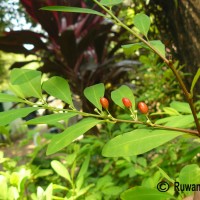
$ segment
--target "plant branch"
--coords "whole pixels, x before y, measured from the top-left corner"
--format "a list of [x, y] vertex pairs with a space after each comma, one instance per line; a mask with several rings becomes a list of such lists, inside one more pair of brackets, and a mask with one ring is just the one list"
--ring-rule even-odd
[[171, 127], [160, 125], [144, 122], [137, 120], [125, 120], [112, 117], [110, 114], [108, 115], [93, 114], [76, 110], [74, 109], [69, 109], [57, 108], [50, 106], [47, 104], [38, 104], [31, 102], [27, 100], [26, 100], [23, 102], [31, 106], [36, 106], [42, 109], [46, 109], [57, 112], [63, 111], [61, 112], [73, 112], [78, 114], [79, 115], [86, 117], [90, 117], [99, 118], [105, 120], [107, 120], [107, 122], [114, 123], [118, 123], [125, 122], [123, 123], [141, 124], [150, 127], [154, 127], [160, 129], [164, 129], [173, 131], [177, 131], [186, 133], [191, 134], [197, 136], [199, 131], [193, 130], [178, 128]]
[[147, 41], [134, 31], [131, 29], [120, 20], [112, 13], [111, 8], [110, 10], [108, 9], [96, 0], [93, 0], [96, 4], [102, 8], [106, 13], [110, 15], [113, 20], [115, 24], [117, 24], [125, 29], [136, 37], [142, 42], [146, 45], [162, 59], [168, 66], [171, 69], [175, 76], [180, 86], [183, 91], [187, 101], [188, 102], [193, 115], [196, 126], [198, 131], [198, 135], [200, 136], [200, 124], [197, 115], [194, 105], [193, 101], [192, 96], [188, 91], [178, 72], [171, 61], [169, 60], [164, 56], [154, 47]]

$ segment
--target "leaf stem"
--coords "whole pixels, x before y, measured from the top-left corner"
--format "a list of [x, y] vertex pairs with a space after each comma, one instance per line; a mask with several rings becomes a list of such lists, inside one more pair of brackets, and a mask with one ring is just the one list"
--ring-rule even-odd
[[31, 102], [27, 100], [26, 99], [25, 103], [31, 106], [36, 106], [41, 108], [42, 109], [47, 109], [52, 111], [61, 112], [59, 111], [68, 112], [73, 112], [78, 114], [79, 115], [86, 117], [90, 117], [99, 118], [105, 120], [107, 121], [105, 122], [116, 123], [120, 123], [125, 122], [123, 123], [141, 124], [149, 127], [153, 127], [156, 128], [169, 130], [182, 132], [191, 134], [196, 136], [200, 136], [199, 135], [198, 131], [194, 130], [186, 129], [171, 127], [160, 125], [155, 124], [146, 122], [138, 121], [137, 119], [135, 120], [125, 120], [112, 117], [114, 116], [108, 115], [101, 115], [88, 113], [76, 110], [72, 109], [74, 110], [60, 108], [56, 108], [48, 105], [49, 104], [38, 104]]
[[93, 0], [97, 5], [103, 9], [106, 13], [110, 15], [113, 20], [115, 24], [117, 24], [125, 29], [136, 37], [146, 45], [162, 59], [168, 66], [171, 69], [175, 76], [180, 86], [183, 91], [187, 101], [189, 105], [193, 115], [194, 119], [198, 132], [199, 138], [200, 136], [200, 124], [197, 115], [194, 105], [192, 96], [188, 91], [181, 77], [171, 61], [169, 60], [164, 56], [155, 48], [147, 41], [134, 31], [131, 29], [114, 15], [111, 10], [108, 9], [99, 2], [97, 0]]

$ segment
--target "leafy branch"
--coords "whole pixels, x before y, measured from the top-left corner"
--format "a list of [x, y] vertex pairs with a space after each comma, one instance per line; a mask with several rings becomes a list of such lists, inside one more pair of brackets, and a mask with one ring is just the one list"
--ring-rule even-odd
[[[143, 43], [136, 44], [124, 45], [123, 48], [127, 48], [131, 50], [135, 50], [142, 47], [150, 49], [160, 57], [172, 71], [176, 78], [183, 92], [192, 112], [193, 117], [198, 131], [198, 135], [200, 136], [200, 123], [198, 119], [196, 110], [193, 101], [193, 89], [197, 81], [200, 76], [200, 72], [199, 69], [194, 79], [191, 87], [190, 92], [188, 90], [179, 73], [174, 66], [172, 61], [166, 58], [165, 53], [165, 48], [164, 44], [160, 41], [149, 41], [147, 36], [150, 24], [150, 20], [149, 17], [143, 14], [139, 14], [141, 15], [135, 19], [134, 23], [137, 29], [139, 30], [140, 34], [130, 28], [125, 24], [118, 18], [116, 17], [112, 11], [112, 6], [122, 3], [122, 0], [117, 0], [111, 1], [103, 0], [99, 1], [95, 0], [92, 1], [96, 4], [108, 14], [108, 16], [94, 10], [85, 8], [63, 7], [65, 6], [51, 6], [42, 8], [40, 9], [45, 10], [58, 11], [67, 12], [88, 13], [97, 15], [102, 16], [106, 18], [110, 17], [108, 18], [113, 21], [113, 23], [117, 24], [117, 25], [122, 27], [141, 41]], [[145, 40], [143, 36], [145, 36]]]
[[153, 46], [150, 42], [146, 40], [138, 34], [133, 30], [131, 29], [119, 19], [114, 15], [110, 6], [110, 9], [107, 9], [106, 7], [96, 0], [93, 0], [97, 5], [101, 7], [104, 11], [112, 17], [110, 18], [114, 20], [112, 21], [125, 29], [136, 37], [148, 47], [160, 57], [168, 66], [171, 69], [175, 76], [182, 90], [183, 91], [187, 101], [189, 104], [195, 121], [199, 136], [200, 136], [200, 124], [197, 115], [195, 107], [193, 101], [193, 95], [187, 89], [180, 75], [174, 66], [171, 60], [168, 59]]

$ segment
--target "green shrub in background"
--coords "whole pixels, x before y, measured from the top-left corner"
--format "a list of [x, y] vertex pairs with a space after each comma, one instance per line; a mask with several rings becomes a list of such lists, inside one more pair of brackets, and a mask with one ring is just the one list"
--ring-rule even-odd
[[[126, 53], [131, 53], [141, 48], [150, 50], [157, 54], [164, 62], [166, 66], [172, 71], [184, 94], [187, 102], [174, 101], [170, 102], [168, 107], [164, 107], [161, 113], [143, 112], [141, 108], [137, 109], [137, 104], [140, 100], [135, 97], [131, 88], [126, 85], [122, 85], [111, 92], [109, 104], [115, 104], [121, 111], [113, 113], [109, 111], [109, 106], [103, 104], [100, 100], [105, 94], [105, 86], [101, 83], [86, 88], [83, 92], [84, 96], [94, 107], [94, 113], [88, 113], [77, 109], [73, 102], [69, 84], [64, 78], [54, 76], [42, 83], [41, 79], [42, 75], [39, 71], [23, 69], [13, 69], [10, 76], [10, 87], [15, 95], [0, 94], [0, 102], [14, 102], [28, 106], [3, 112], [0, 116], [0, 125], [4, 127], [17, 118], [26, 116], [30, 113], [41, 109], [50, 110], [52, 114], [35, 118], [26, 122], [27, 125], [47, 124], [53, 126], [59, 127], [61, 133], [53, 136], [41, 149], [47, 145], [46, 155], [51, 156], [59, 152], [63, 155], [50, 161], [51, 169], [48, 173], [52, 173], [52, 169], [62, 180], [48, 180], [44, 188], [37, 185], [37, 191], [32, 192], [31, 199], [115, 199], [120, 198], [125, 200], [132, 199], [180, 199], [192, 192], [174, 192], [175, 179], [184, 184], [199, 184], [199, 171], [198, 160], [200, 128], [199, 121], [200, 115], [196, 111], [193, 99], [193, 90], [200, 75], [200, 69], [194, 77], [190, 90], [186, 88], [175, 64], [166, 58], [165, 47], [160, 40], [149, 40], [148, 35], [150, 24], [150, 18], [141, 12], [134, 17], [134, 24], [139, 33], [128, 27], [113, 15], [111, 7], [121, 2], [120, 0], [114, 1], [104, 1], [98, 2], [94, 0], [107, 14], [115, 23], [124, 28], [139, 39], [142, 43], [124, 45], [123, 48]], [[23, 196], [28, 187], [24, 186], [22, 181], [18, 178], [20, 171], [6, 169], [8, 173], [8, 177], [2, 172], [1, 179], [6, 191], [14, 191], [12, 194], [16, 194], [16, 198], [10, 197], [14, 199]], [[44, 9], [58, 11], [92, 13], [90, 14], [105, 15], [89, 9], [65, 7], [49, 7]], [[48, 104], [45, 93], [63, 101], [69, 107], [63, 108], [53, 107]], [[100, 136], [86, 136], [82, 139], [78, 138], [91, 129], [91, 134], [97, 134], [92, 128], [97, 125], [103, 127], [100, 132]], [[169, 183], [169, 190], [164, 193], [157, 190], [157, 184], [164, 179]], [[61, 121], [66, 121], [78, 115], [80, 120], [76, 123], [66, 128]], [[31, 171], [23, 173], [29, 180]], [[30, 101], [32, 97], [37, 98], [37, 102]], [[192, 164], [184, 164], [192, 158]], [[2, 156], [3, 163], [7, 159]], [[6, 192], [5, 197], [10, 194]], [[125, 104], [124, 97], [127, 100]], [[68, 152], [71, 147], [71, 153]]]

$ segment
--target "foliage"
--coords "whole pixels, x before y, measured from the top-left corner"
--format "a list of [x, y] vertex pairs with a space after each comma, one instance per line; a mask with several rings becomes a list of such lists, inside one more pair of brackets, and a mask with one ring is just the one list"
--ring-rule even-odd
[[[120, 29], [112, 29], [113, 23], [102, 18], [102, 10], [91, 4], [92, 8], [96, 9], [95, 14], [99, 12], [100, 16], [85, 14], [81, 14], [78, 7], [83, 7], [79, 9], [86, 9], [86, 3], [83, 1], [59, 1], [60, 8], [63, 8], [60, 11], [68, 6], [73, 6], [76, 13], [52, 12], [48, 12], [40, 9], [41, 7], [46, 6], [51, 9], [47, 6], [58, 5], [58, 2], [50, 1], [21, 0], [21, 2], [24, 7], [33, 20], [41, 25], [43, 31], [40, 33], [28, 30], [15, 31], [5, 32], [0, 38], [0, 49], [6, 52], [11, 52], [29, 55], [36, 55], [39, 59], [36, 61], [35, 59], [28, 62], [16, 62], [9, 68], [20, 68], [32, 62], [38, 62], [40, 66], [39, 70], [51, 75], [58, 75], [68, 80], [74, 94], [81, 95], [84, 88], [90, 85], [100, 82], [116, 85], [121, 78], [124, 80], [128, 79], [127, 75], [126, 62], [120, 62], [124, 57], [118, 51], [121, 45], [126, 39], [120, 37], [124, 32]], [[84, 109], [88, 107], [85, 102]]]
[[[37, 184], [33, 188], [37, 187], [32, 194], [32, 198], [50, 198], [51, 194], [69, 198], [79, 199], [81, 195], [88, 195], [92, 197], [99, 195], [99, 200], [102, 196], [109, 198], [120, 195], [124, 190], [128, 189], [128, 185], [121, 180], [115, 180], [108, 174], [97, 178], [97, 185], [93, 185], [94, 181], [90, 182], [91, 176], [83, 182], [86, 171], [85, 167], [89, 167], [89, 160], [96, 156], [103, 156], [111, 159], [104, 168], [107, 174], [112, 163], [119, 162], [114, 159], [116, 156], [120, 161], [122, 157], [124, 165], [118, 167], [123, 168], [126, 175], [133, 176], [142, 175], [143, 179], [139, 179], [137, 184], [141, 184], [141, 187], [136, 187], [132, 190], [127, 190], [120, 198], [127, 199], [134, 194], [133, 191], [139, 194], [141, 190], [153, 195], [159, 193], [154, 189], [159, 181], [166, 177], [165, 173], [161, 170], [160, 175], [155, 175], [154, 184], [147, 188], [145, 180], [148, 181], [143, 177], [148, 177], [141, 168], [133, 170], [132, 164], [136, 162], [134, 158], [138, 157], [140, 163], [143, 167], [147, 168], [147, 160], [139, 155], [150, 151], [157, 153], [154, 149], [169, 141], [173, 140], [179, 136], [184, 137], [186, 133], [197, 134], [197, 132], [187, 129], [188, 128], [194, 127], [194, 121], [189, 108], [185, 103], [176, 101], [172, 102], [169, 108], [164, 108], [164, 112], [160, 114], [169, 116], [161, 119], [150, 121], [148, 116], [144, 117], [143, 114], [137, 113], [134, 106], [128, 109], [121, 105], [120, 100], [123, 96], [127, 96], [135, 104], [135, 98], [131, 89], [127, 86], [122, 86], [111, 92], [112, 102], [123, 108], [126, 115], [116, 117], [107, 110], [108, 114], [103, 110], [100, 101], [100, 97], [104, 95], [105, 91], [104, 84], [99, 84], [91, 86], [85, 89], [84, 93], [86, 98], [96, 107], [95, 110], [97, 114], [88, 113], [77, 110], [72, 101], [68, 82], [61, 78], [56, 76], [43, 82], [41, 80], [41, 73], [35, 70], [19, 69], [13, 69], [11, 73], [11, 87], [16, 95], [0, 94], [0, 101], [5, 102], [14, 101], [30, 106], [26, 108], [20, 108], [2, 112], [1, 115], [3, 118], [1, 126], [5, 126], [16, 118], [23, 117], [32, 112], [39, 109], [47, 109], [54, 113], [26, 121], [26, 124], [46, 124], [58, 126], [62, 133], [53, 136], [47, 146], [46, 154], [51, 155], [57, 152], [66, 152], [78, 143], [85, 145], [78, 148], [81, 153], [82, 157], [85, 157], [85, 161], [73, 160], [70, 165], [64, 165], [54, 157], [50, 163], [52, 168], [56, 173], [67, 181], [69, 185], [67, 187], [61, 183], [56, 183], [52, 180], [46, 180], [50, 183], [44, 187], [45, 189]], [[97, 124], [106, 124], [105, 131], [99, 139], [91, 139], [87, 140], [87, 136], [79, 142], [74, 142], [82, 135]], [[53, 96], [60, 98], [68, 104], [70, 108], [58, 108], [50, 106], [45, 99], [43, 94], [43, 90]], [[61, 119], [66, 121], [77, 115], [85, 117], [78, 122], [66, 128], [60, 123]], [[15, 190], [16, 195], [22, 195], [24, 190], [19, 191], [2, 176], [3, 183], [8, 190]], [[38, 99], [36, 104], [24, 97], [31, 97], [29, 88], [38, 88], [37, 93], [33, 96]], [[75, 177], [75, 175], [76, 163], [80, 164], [80, 171]], [[20, 173], [17, 170], [9, 173], [11, 177]], [[195, 153], [190, 155], [194, 157], [196, 151], [199, 151], [198, 147], [191, 150]], [[95, 194], [102, 186], [102, 193]], [[174, 193], [165, 193], [167, 198]], [[158, 159], [158, 163], [153, 163], [152, 166], [157, 166], [160, 162]], [[193, 141], [196, 137], [188, 135]], [[20, 180], [18, 184], [26, 184]], [[31, 180], [31, 175], [25, 175]], [[120, 170], [116, 166], [113, 170]], [[41, 151], [45, 146], [40, 146]], [[190, 173], [190, 167], [186, 173]], [[23, 86], [28, 84], [28, 88]], [[95, 145], [90, 148], [90, 144]], [[50, 83], [52, 81], [54, 88]], [[94, 151], [95, 147], [99, 149]], [[171, 150], [172, 156], [175, 156]], [[72, 170], [69, 173], [68, 168]], [[67, 158], [66, 162], [70, 162]], [[107, 183], [107, 187], [103, 186]], [[56, 192], [58, 188], [60, 192]], [[65, 84], [60, 84], [61, 81]], [[100, 159], [107, 159], [102, 157]], [[150, 169], [149, 173], [152, 173]]]
[[[73, 92], [70, 88], [68, 81], [58, 76], [54, 76], [47, 80], [42, 80], [42, 73], [36, 70], [18, 69], [12, 69], [10, 76], [10, 87], [14, 95], [0, 94], [0, 101], [5, 102], [15, 101], [19, 104], [19, 109], [13, 109], [0, 113], [6, 119], [0, 123], [6, 127], [10, 122], [19, 117], [24, 117], [34, 111], [42, 109], [52, 113], [26, 121], [26, 124], [47, 124], [59, 128], [59, 134], [52, 136], [47, 135], [44, 145], [40, 146], [38, 151], [46, 150], [46, 154], [50, 159], [49, 163], [59, 179], [48, 180], [45, 189], [38, 185], [32, 194], [32, 199], [49, 199], [53, 198], [68, 199], [113, 199], [120, 198], [126, 200], [136, 196], [138, 200], [147, 199], [180, 199], [184, 196], [192, 194], [188, 191], [175, 190], [176, 180], [181, 184], [197, 184], [199, 180], [199, 168], [198, 161], [200, 127], [199, 122], [200, 114], [196, 111], [193, 99], [193, 90], [199, 78], [199, 72], [195, 75], [189, 91], [185, 86], [175, 64], [166, 57], [165, 46], [160, 40], [149, 40], [150, 18], [142, 13], [137, 14], [134, 19], [134, 25], [137, 30], [130, 28], [116, 17], [111, 8], [122, 1], [93, 1], [106, 12], [106, 17], [125, 29], [136, 37], [140, 42], [133, 44], [127, 44], [123, 46], [124, 52], [133, 53], [141, 48], [156, 54], [173, 73], [186, 98], [187, 102], [173, 101], [160, 112], [152, 113], [150, 108], [145, 112], [138, 112], [136, 104], [140, 101], [135, 96], [132, 89], [127, 85], [121, 85], [113, 89], [109, 95], [110, 99], [109, 105], [114, 104], [118, 111], [114, 112], [101, 104], [100, 99], [105, 96], [106, 86], [102, 83], [95, 84], [85, 88], [82, 97], [84, 96], [83, 103], [87, 100], [94, 106], [94, 112], [86, 112], [76, 107], [72, 97]], [[58, 11], [89, 13], [99, 15], [96, 10], [85, 8], [63, 7], [55, 6], [51, 8], [47, 7], [42, 8]], [[18, 187], [13, 188], [13, 181], [7, 180], [4, 173], [2, 178], [5, 189], [13, 190], [19, 196], [24, 190], [19, 190], [21, 182], [14, 181]], [[66, 105], [59, 107], [50, 105], [48, 101], [49, 95], [61, 100]], [[168, 190], [164, 193], [159, 192], [163, 182], [167, 180]], [[74, 124], [67, 125], [74, 116], [77, 120]], [[184, 164], [192, 159], [189, 165]], [[35, 163], [33, 158], [31, 164]], [[129, 100], [124, 103], [124, 99]], [[28, 107], [23, 108], [24, 104]], [[171, 168], [169, 172], [169, 164]]]

